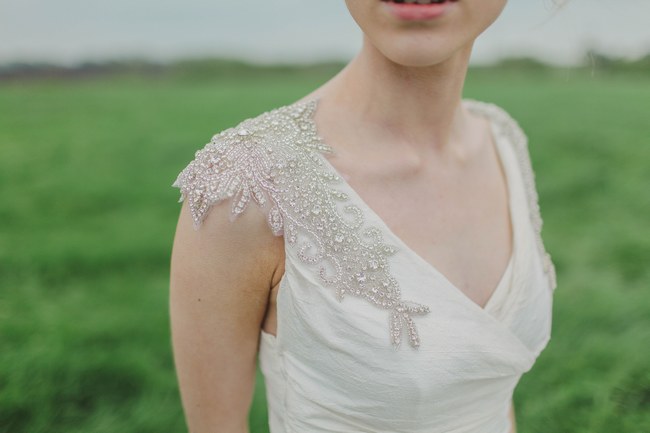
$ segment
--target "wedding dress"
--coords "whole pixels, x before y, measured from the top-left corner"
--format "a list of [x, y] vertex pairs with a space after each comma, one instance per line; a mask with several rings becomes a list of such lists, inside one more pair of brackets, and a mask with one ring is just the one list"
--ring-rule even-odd
[[229, 199], [232, 222], [253, 201], [264, 210], [272, 233], [284, 236], [286, 262], [277, 297], [277, 336], [260, 331], [259, 364], [265, 379], [271, 433], [379, 432], [450, 433], [509, 433], [511, 429], [508, 413], [513, 391], [523, 373], [529, 371], [551, 337], [552, 296], [556, 286], [554, 267], [541, 239], [542, 222], [525, 135], [515, 120], [497, 105], [467, 99], [462, 101], [469, 110], [489, 120], [500, 160], [506, 174], [513, 234], [513, 252], [505, 273], [484, 308], [470, 299], [433, 266], [407, 246], [361, 198], [323, 154], [335, 151], [320, 138], [313, 117], [320, 100], [313, 99], [275, 108], [218, 133], [195, 157], [173, 183], [188, 202], [197, 230], [214, 204]]

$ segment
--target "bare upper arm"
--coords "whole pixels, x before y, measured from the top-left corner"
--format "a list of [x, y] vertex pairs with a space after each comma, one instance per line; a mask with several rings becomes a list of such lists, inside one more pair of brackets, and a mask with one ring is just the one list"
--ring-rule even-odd
[[516, 422], [516, 418], [514, 404], [514, 402], [515, 401], [511, 400], [509, 412], [509, 417], [511, 424], [511, 429], [510, 433], [516, 433], [517, 431]]
[[173, 353], [185, 415], [191, 433], [216, 432], [248, 432], [248, 413], [253, 394], [260, 327], [266, 310], [270, 290], [277, 276], [279, 253], [283, 247], [282, 238], [272, 234], [260, 209], [250, 206], [233, 222], [229, 221], [230, 203], [226, 201], [214, 206], [198, 231], [193, 228], [189, 209], [185, 200], [180, 213], [172, 251], [170, 277], [170, 312]]

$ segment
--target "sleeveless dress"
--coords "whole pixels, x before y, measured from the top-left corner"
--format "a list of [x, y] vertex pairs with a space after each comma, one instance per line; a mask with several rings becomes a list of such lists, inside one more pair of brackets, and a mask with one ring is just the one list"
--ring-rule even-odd
[[452, 433], [509, 433], [511, 429], [508, 413], [514, 389], [523, 373], [529, 371], [551, 337], [552, 296], [556, 286], [554, 267], [541, 239], [542, 223], [526, 137], [516, 121], [497, 105], [467, 99], [462, 101], [469, 110], [488, 119], [507, 180], [513, 235], [513, 252], [505, 272], [484, 309], [474, 302], [434, 267], [408, 247], [357, 194], [323, 154], [335, 152], [319, 136], [313, 117], [319, 102], [318, 98], [279, 107], [244, 121], [215, 135], [179, 175], [173, 185], [181, 189], [180, 201], [187, 199], [197, 231], [213, 205], [228, 199], [233, 223], [252, 201], [263, 209], [273, 234], [284, 237], [286, 262], [277, 297], [277, 336], [260, 331], [259, 364], [265, 379], [271, 433], [379, 432]]

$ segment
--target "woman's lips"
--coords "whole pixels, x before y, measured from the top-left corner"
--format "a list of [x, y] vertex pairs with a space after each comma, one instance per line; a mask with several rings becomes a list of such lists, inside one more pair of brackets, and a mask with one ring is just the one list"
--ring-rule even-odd
[[382, 7], [386, 8], [390, 14], [401, 20], [414, 21], [427, 20], [436, 18], [444, 15], [453, 4], [459, 0], [447, 0], [443, 2], [437, 3], [422, 4], [418, 3], [397, 3], [393, 1], [381, 0], [382, 4]]

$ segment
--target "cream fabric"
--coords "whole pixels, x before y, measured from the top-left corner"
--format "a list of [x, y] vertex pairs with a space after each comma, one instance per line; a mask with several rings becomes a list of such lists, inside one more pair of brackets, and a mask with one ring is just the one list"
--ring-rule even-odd
[[521, 376], [530, 369], [550, 339], [552, 308], [552, 289], [543, 268], [543, 259], [536, 245], [522, 175], [510, 137], [493, 124], [494, 139], [507, 177], [510, 209], [514, 234], [514, 251], [507, 269], [485, 308], [481, 308], [455, 287], [439, 272], [405, 245], [362, 200], [347, 183], [342, 187], [366, 213], [369, 223], [381, 227], [387, 241], [398, 246], [400, 252], [391, 258], [392, 273], [398, 280], [405, 298], [415, 299], [432, 307], [431, 313], [417, 320], [422, 345], [415, 351], [407, 347], [397, 350], [386, 343], [386, 316], [362, 299], [350, 297], [339, 303], [291, 248], [286, 247], [286, 266], [277, 298], [277, 337], [261, 330], [259, 360], [266, 384], [271, 433], [379, 432], [474, 433], [508, 433], [511, 429], [508, 413], [513, 391]]
[[[550, 339], [553, 291], [556, 283], [554, 268], [541, 240], [541, 220], [525, 134], [505, 111], [494, 105], [465, 99], [466, 108], [490, 120], [495, 144], [507, 179], [515, 248], [509, 265], [484, 309], [477, 305], [431, 265], [403, 243], [341, 177], [321, 152], [331, 151], [318, 135], [313, 117], [318, 99], [277, 108], [216, 134], [172, 184], [181, 189], [181, 200], [187, 199], [197, 231], [213, 205], [232, 197], [232, 221], [253, 202], [266, 210], [271, 231], [285, 238], [286, 263], [277, 298], [277, 336], [260, 331], [259, 362], [265, 378], [271, 433], [400, 433], [510, 433], [508, 411], [513, 392], [521, 376], [530, 369]], [[373, 242], [361, 241], [363, 233], [374, 233]], [[342, 218], [353, 210], [357, 218]], [[330, 271], [322, 273], [326, 260]]]

